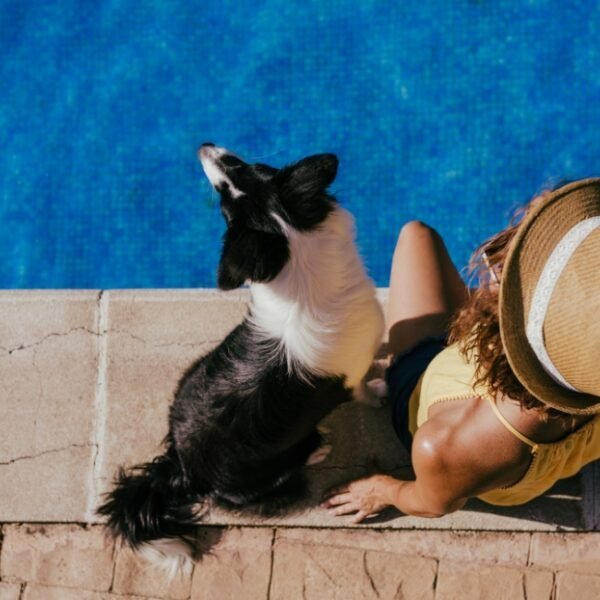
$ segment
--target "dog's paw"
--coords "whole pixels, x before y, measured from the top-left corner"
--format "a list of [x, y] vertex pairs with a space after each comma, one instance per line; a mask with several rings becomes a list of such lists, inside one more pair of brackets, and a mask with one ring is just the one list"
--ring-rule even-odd
[[310, 466], [318, 464], [324, 461], [331, 452], [333, 447], [330, 445], [323, 445], [320, 447], [312, 453], [311, 453], [306, 462], [306, 466]]

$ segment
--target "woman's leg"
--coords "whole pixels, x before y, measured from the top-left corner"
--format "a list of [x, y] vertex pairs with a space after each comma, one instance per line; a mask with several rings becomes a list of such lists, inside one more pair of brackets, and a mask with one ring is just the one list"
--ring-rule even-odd
[[402, 227], [394, 254], [391, 272], [387, 316], [387, 325], [389, 332], [388, 351], [392, 354], [397, 354], [408, 349], [427, 336], [441, 335], [445, 333], [451, 317], [464, 303], [468, 296], [468, 291], [449, 256], [442, 239], [435, 230], [418, 221], [411, 221]]

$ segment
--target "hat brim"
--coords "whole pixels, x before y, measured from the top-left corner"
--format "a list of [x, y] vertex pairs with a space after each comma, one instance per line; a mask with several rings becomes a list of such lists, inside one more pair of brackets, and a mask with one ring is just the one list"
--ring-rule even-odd
[[499, 318], [501, 338], [509, 364], [522, 385], [536, 398], [551, 407], [570, 414], [595, 414], [600, 412], [600, 397], [567, 389], [555, 381], [544, 369], [527, 340], [526, 321], [535, 284], [524, 285], [525, 282], [537, 282], [544, 265], [556, 245], [573, 226], [587, 218], [600, 215], [600, 177], [575, 182], [560, 188], [541, 199], [539, 205], [533, 207], [525, 217], [511, 243], [502, 272], [499, 297]]

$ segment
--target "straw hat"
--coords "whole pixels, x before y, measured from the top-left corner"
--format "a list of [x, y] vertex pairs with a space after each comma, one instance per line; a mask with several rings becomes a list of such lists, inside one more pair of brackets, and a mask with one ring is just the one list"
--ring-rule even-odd
[[571, 414], [600, 413], [600, 177], [578, 181], [555, 190], [533, 207], [523, 220], [511, 244], [502, 273], [499, 304], [501, 338], [510, 365], [519, 380], [531, 394], [549, 406]]

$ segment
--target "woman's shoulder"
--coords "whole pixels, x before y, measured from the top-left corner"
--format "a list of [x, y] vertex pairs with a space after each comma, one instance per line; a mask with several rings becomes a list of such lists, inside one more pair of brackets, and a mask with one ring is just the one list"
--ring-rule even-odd
[[[468, 396], [451, 401], [434, 404], [430, 409], [429, 415], [423, 431], [438, 432], [443, 432], [448, 439], [455, 440], [468, 446], [472, 452], [473, 447], [490, 448], [489, 444], [497, 444], [502, 446], [503, 450], [502, 454], [506, 456], [510, 454], [521, 454], [517, 451], [524, 443], [510, 432], [494, 413], [489, 398], [478, 395], [472, 391]], [[516, 449], [514, 453], [508, 452], [512, 448]]]
[[[439, 410], [448, 410], [448, 414], [464, 412], [466, 407], [477, 398], [482, 399], [475, 404], [482, 407], [480, 413], [486, 423], [492, 415], [491, 423], [502, 425], [502, 416], [497, 416], [486, 404], [491, 401], [495, 402], [500, 412], [510, 424], [526, 437], [537, 443], [553, 443], [567, 436], [594, 417], [587, 415], [574, 416], [566, 414], [564, 418], [546, 418], [537, 408], [525, 409], [517, 402], [505, 397], [500, 397], [493, 400], [485, 389], [473, 389], [476, 369], [475, 361], [466, 357], [460, 350], [459, 345], [455, 343], [447, 347], [433, 359], [424, 374], [421, 389], [419, 424], [423, 423]], [[449, 400], [463, 401], [457, 404]]]
[[525, 473], [531, 460], [530, 449], [502, 426], [493, 415], [485, 399], [472, 395], [472, 397], [435, 405], [430, 412], [430, 416], [415, 435], [413, 446], [413, 461], [425, 469], [437, 470], [449, 477], [464, 477], [468, 495], [476, 495], [485, 491], [513, 483]]

